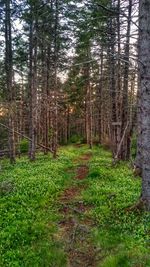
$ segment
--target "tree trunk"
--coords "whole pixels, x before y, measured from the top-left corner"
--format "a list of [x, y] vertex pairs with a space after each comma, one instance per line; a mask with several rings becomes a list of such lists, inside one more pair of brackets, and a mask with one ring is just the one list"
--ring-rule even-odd
[[103, 76], [103, 48], [102, 46], [101, 56], [101, 60], [100, 75], [100, 80], [98, 88], [98, 97], [99, 101], [98, 106], [99, 104], [98, 109], [98, 134], [99, 144], [103, 143], [102, 142], [102, 94], [103, 80], [102, 82]]
[[36, 23], [33, 19], [33, 11], [31, 6], [31, 16], [32, 16], [30, 24], [30, 28], [29, 45], [30, 56], [29, 61], [29, 91], [30, 107], [29, 122], [30, 120], [29, 130], [29, 134], [31, 141], [30, 140], [29, 151], [29, 157], [31, 161], [35, 160], [36, 145], [37, 127], [37, 38], [35, 33], [37, 28], [37, 20]]
[[[85, 85], [86, 97], [86, 134], [87, 144], [88, 144], [90, 148], [92, 148], [93, 142], [93, 127], [92, 110], [92, 95], [90, 81], [90, 67], [88, 63], [84, 70], [84, 76], [86, 81]], [[88, 47], [87, 50], [87, 61], [89, 60], [90, 56], [90, 47]]]
[[121, 25], [120, 20], [120, 0], [118, 0], [118, 8], [117, 25], [117, 37], [118, 51], [117, 72], [117, 85], [116, 108], [117, 119], [118, 125], [115, 127], [117, 127], [116, 132], [117, 130], [117, 135], [116, 139], [117, 145], [116, 143], [117, 150], [121, 140], [121, 124], [120, 126], [121, 118], [121, 87], [122, 89], [121, 82], [121, 63], [120, 59], [121, 51], [121, 42], [120, 25]]
[[139, 79], [140, 92], [141, 114], [141, 126], [142, 134], [141, 132], [142, 142], [142, 199], [145, 203], [149, 211], [150, 211], [150, 61], [149, 57], [150, 53], [150, 0], [141, 0], [140, 3], [140, 11], [139, 18], [140, 22], [139, 24], [140, 28], [139, 37]]
[[6, 77], [7, 88], [8, 102], [8, 113], [9, 119], [8, 119], [9, 135], [8, 140], [9, 138], [9, 151], [10, 161], [11, 163], [15, 163], [15, 132], [14, 134], [15, 126], [14, 118], [15, 116], [15, 107], [14, 90], [12, 82], [13, 76], [13, 71], [12, 52], [12, 43], [11, 24], [11, 17], [10, 4], [10, 0], [6, 0], [5, 3], [5, 44], [6, 48], [5, 55]]
[[110, 120], [111, 128], [110, 135], [113, 155], [115, 155], [116, 151], [116, 145], [117, 143], [116, 138], [117, 140], [116, 123], [117, 118], [116, 109], [116, 90], [115, 71], [115, 44], [116, 40], [115, 31], [115, 18], [111, 17], [109, 21], [109, 36], [110, 36], [108, 52], [109, 54], [109, 76], [110, 74], [109, 81], [110, 95], [111, 109], [111, 113]]
[[67, 135], [66, 133], [67, 137], [67, 142], [69, 142], [70, 138], [70, 108], [68, 104], [67, 111], [67, 116], [66, 120], [67, 128], [66, 126]]
[[54, 46], [54, 106], [53, 129], [53, 150], [54, 152], [53, 157], [56, 158], [58, 145], [58, 111], [57, 96], [58, 91], [57, 78], [58, 60], [58, 26], [58, 14], [59, 0], [56, 0], [55, 5], [55, 29]]
[[140, 84], [138, 85], [139, 89], [138, 87], [137, 103], [137, 147], [136, 158], [134, 163], [136, 171], [135, 169], [135, 171], [139, 173], [140, 175], [142, 172], [142, 136], [141, 123], [142, 125], [141, 116], [141, 99]]
[[[125, 53], [124, 58], [125, 62], [124, 69], [124, 73], [123, 90], [122, 107], [122, 120], [121, 131], [121, 135], [122, 137], [123, 133], [128, 121], [128, 88], [129, 70], [129, 59], [130, 45], [130, 41], [131, 23], [132, 5], [132, 0], [129, 0], [128, 18], [127, 31], [126, 36]], [[122, 160], [126, 160], [127, 158], [127, 138], [125, 138], [123, 144], [121, 148], [120, 156]]]

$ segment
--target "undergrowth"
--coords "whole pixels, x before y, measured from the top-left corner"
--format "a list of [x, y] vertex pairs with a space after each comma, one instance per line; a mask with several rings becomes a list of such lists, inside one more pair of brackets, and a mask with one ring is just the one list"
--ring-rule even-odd
[[[60, 148], [59, 156], [56, 161], [49, 155], [45, 155], [39, 154], [35, 162], [30, 163], [26, 157], [17, 160], [16, 165], [11, 166], [6, 159], [1, 162], [0, 184], [1, 202], [1, 243], [0, 247], [1, 255], [0, 266], [5, 267], [67, 267], [67, 262], [66, 255], [64, 251], [64, 245], [56, 237], [61, 217], [59, 209], [58, 197], [64, 189], [73, 183], [80, 183], [72, 180], [72, 178], [75, 174], [73, 169], [77, 164], [75, 160], [82, 154], [89, 152], [86, 146], [79, 147], [71, 146]], [[112, 163], [111, 153], [101, 148], [95, 147], [93, 150], [93, 156], [89, 163], [90, 171], [85, 183], [88, 185], [82, 194], [85, 203], [90, 204], [92, 208], [89, 212], [89, 214], [95, 222], [95, 226], [92, 230], [92, 239], [99, 252], [99, 267], [150, 267], [150, 257], [149, 253], [150, 245], [150, 214], [142, 211], [131, 211], [128, 207], [133, 206], [139, 199], [141, 187], [141, 181], [133, 176], [132, 171], [128, 163], [122, 162], [114, 167]]]
[[0, 266], [21, 267], [66, 266], [66, 259], [62, 244], [55, 240], [54, 235], [57, 230], [57, 223], [59, 220], [59, 207], [56, 201], [58, 196], [65, 186], [68, 184], [72, 174], [66, 171], [67, 169], [72, 167], [72, 160], [76, 158], [82, 152], [73, 147], [61, 148], [58, 159], [54, 161], [50, 155], [44, 156], [43, 154], [39, 154], [35, 162], [29, 162], [27, 158], [23, 157], [17, 160], [17, 163], [13, 166], [8, 163], [8, 159], [1, 162], [0, 184], [1, 204], [1, 226], [0, 241], [1, 239], [0, 249], [1, 253]]
[[90, 163], [90, 172], [88, 178], [88, 188], [84, 193], [83, 197], [86, 202], [93, 205], [95, 207], [91, 211], [91, 215], [96, 221], [96, 226], [93, 231], [93, 241], [99, 250], [100, 252], [100, 267], [146, 267], [150, 266], [150, 214], [143, 211], [131, 211], [127, 208], [137, 203], [140, 196], [141, 186], [141, 181], [133, 176], [132, 170], [127, 162], [118, 163], [116, 166], [112, 166], [111, 152], [105, 150], [96, 148], [94, 150], [93, 157]]

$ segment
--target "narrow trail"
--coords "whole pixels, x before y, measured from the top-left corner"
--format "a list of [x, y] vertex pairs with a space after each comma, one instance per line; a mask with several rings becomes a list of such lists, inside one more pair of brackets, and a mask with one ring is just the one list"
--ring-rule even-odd
[[97, 255], [96, 249], [92, 243], [91, 238], [91, 231], [95, 224], [92, 220], [87, 214], [91, 207], [85, 204], [82, 199], [82, 191], [86, 189], [88, 185], [85, 180], [89, 172], [88, 162], [93, 154], [87, 153], [78, 158], [75, 163], [79, 164], [75, 171], [75, 175], [72, 180], [72, 184], [62, 193], [59, 199], [61, 206], [60, 212], [63, 218], [59, 225], [59, 238], [63, 241], [68, 260], [67, 267], [96, 267], [96, 253]]

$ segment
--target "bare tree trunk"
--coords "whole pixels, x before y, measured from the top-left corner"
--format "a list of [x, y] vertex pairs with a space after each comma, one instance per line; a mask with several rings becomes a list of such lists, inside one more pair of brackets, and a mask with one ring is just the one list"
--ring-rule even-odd
[[47, 146], [50, 146], [52, 149], [51, 144], [51, 135], [50, 133], [51, 129], [51, 125], [50, 120], [51, 122], [50, 114], [51, 114], [50, 110], [51, 106], [50, 95], [50, 80], [51, 68], [50, 64], [51, 48], [51, 44], [50, 44], [47, 49], [47, 61], [46, 65], [47, 67], [46, 82], [47, 98], [48, 96], [47, 107], [47, 112], [46, 119], [47, 117], [47, 121], [46, 125], [47, 123], [46, 139]]
[[[42, 117], [42, 121], [43, 143], [46, 148], [48, 147], [48, 100], [49, 102], [48, 98], [47, 81], [47, 52], [44, 43], [44, 39], [42, 39], [42, 46], [41, 50], [42, 60], [42, 78], [41, 76], [42, 82], [42, 111], [41, 113]], [[48, 150], [46, 149], [44, 149], [44, 154], [47, 154], [48, 152]]]
[[5, 3], [5, 44], [6, 48], [5, 55], [6, 77], [7, 86], [8, 102], [8, 106], [9, 112], [8, 117], [9, 115], [8, 123], [9, 131], [9, 138], [8, 136], [9, 142], [9, 151], [10, 161], [11, 163], [15, 163], [15, 131], [14, 133], [15, 127], [15, 119], [14, 121], [15, 113], [15, 107], [14, 90], [12, 82], [13, 76], [13, 71], [12, 52], [12, 43], [11, 24], [11, 15], [10, 4], [10, 0], [6, 0]]
[[[121, 135], [122, 137], [125, 128], [128, 121], [128, 87], [129, 69], [129, 59], [130, 45], [130, 41], [131, 23], [132, 5], [132, 0], [129, 0], [128, 18], [128, 21], [126, 37], [125, 53], [124, 57], [125, 61], [124, 72], [123, 92], [122, 105], [122, 122], [121, 131]], [[123, 144], [121, 148], [120, 155], [121, 159], [127, 159], [127, 140], [125, 137]]]
[[[86, 82], [85, 84], [86, 96], [86, 128], [87, 144], [88, 144], [90, 148], [92, 148], [93, 142], [93, 127], [92, 110], [92, 95], [90, 81], [90, 67], [88, 63], [84, 70], [85, 74], [85, 78]], [[87, 52], [87, 57], [89, 61], [90, 55], [90, 47], [88, 47]]]
[[135, 72], [132, 73], [131, 82], [131, 86], [130, 99], [129, 97], [130, 102], [129, 105], [130, 103], [129, 110], [129, 123], [130, 127], [128, 132], [127, 133], [127, 143], [126, 154], [126, 158], [129, 159], [131, 155], [131, 142], [134, 129], [136, 123], [137, 115], [136, 108], [134, 104], [135, 100], [134, 97], [135, 93], [134, 91], [135, 87], [135, 83], [136, 77]]
[[141, 123], [142, 125], [141, 116], [141, 99], [140, 84], [138, 85], [139, 89], [138, 87], [137, 105], [137, 149], [135, 163], [134, 161], [135, 167], [135, 172], [140, 173], [138, 174], [142, 174], [142, 134]]
[[141, 131], [142, 149], [142, 199], [145, 203], [149, 211], [150, 211], [150, 61], [148, 56], [150, 55], [150, 33], [149, 35], [150, 29], [150, 0], [141, 0], [140, 3], [140, 11], [139, 18], [140, 22], [139, 45], [139, 59], [141, 63], [139, 63], [139, 79], [140, 93], [141, 115], [141, 125], [142, 133]]
[[70, 139], [70, 108], [68, 104], [67, 111], [67, 120], [66, 118], [67, 122], [67, 126], [66, 128], [67, 134], [66, 133], [67, 136], [67, 143]]
[[54, 47], [54, 112], [53, 129], [53, 150], [54, 152], [53, 157], [56, 158], [58, 145], [58, 111], [57, 96], [58, 88], [57, 81], [57, 77], [58, 59], [58, 16], [59, 10], [58, 12], [59, 4], [59, 0], [56, 0], [55, 5], [55, 30]]
[[121, 140], [121, 124], [120, 126], [121, 120], [121, 63], [120, 59], [121, 51], [121, 42], [120, 25], [120, 0], [118, 0], [118, 8], [117, 25], [117, 38], [118, 50], [117, 73], [117, 84], [116, 107], [117, 119], [118, 125], [116, 125], [117, 129], [116, 130], [117, 132], [116, 143], [117, 141], [116, 146], [118, 148], [119, 145]]
[[88, 87], [89, 91], [89, 94], [88, 92], [89, 96], [89, 145], [90, 149], [92, 149], [93, 143], [93, 126], [92, 111], [92, 93], [91, 91], [92, 89], [89, 83], [89, 89]]
[[[31, 141], [30, 140], [29, 153], [29, 157], [31, 161], [35, 160], [36, 145], [37, 127], [37, 36], [36, 38], [35, 33], [37, 26], [37, 22], [38, 21], [34, 22], [33, 17], [31, 19], [30, 25], [30, 29], [29, 44], [30, 57], [29, 62], [30, 60], [29, 71], [29, 88], [30, 108], [30, 112], [29, 116], [30, 116], [29, 134]], [[33, 11], [31, 6], [31, 15], [32, 17], [33, 15]]]
[[117, 118], [116, 107], [116, 90], [115, 71], [115, 44], [116, 40], [115, 31], [115, 18], [111, 17], [109, 21], [109, 37], [110, 35], [108, 54], [109, 52], [109, 70], [110, 74], [109, 83], [110, 92], [111, 110], [111, 115], [110, 119], [111, 129], [111, 142], [113, 155], [115, 155], [116, 151], [116, 146], [117, 142], [116, 137], [117, 139], [116, 122]]
[[100, 75], [100, 80], [98, 88], [98, 97], [99, 101], [98, 106], [99, 104], [98, 109], [98, 130], [99, 144], [103, 143], [102, 142], [102, 94], [103, 80], [102, 82], [103, 78], [103, 48], [102, 46], [101, 56], [101, 60]]

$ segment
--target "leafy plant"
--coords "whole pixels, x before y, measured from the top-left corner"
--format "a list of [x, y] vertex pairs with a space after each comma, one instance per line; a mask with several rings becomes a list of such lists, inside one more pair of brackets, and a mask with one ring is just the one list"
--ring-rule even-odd
[[29, 141], [28, 140], [24, 138], [24, 139], [21, 140], [19, 144], [20, 152], [22, 154], [29, 152], [28, 151], [29, 145]]
[[81, 136], [75, 134], [71, 136], [70, 141], [72, 143], [81, 143], [82, 138], [81, 137]]

